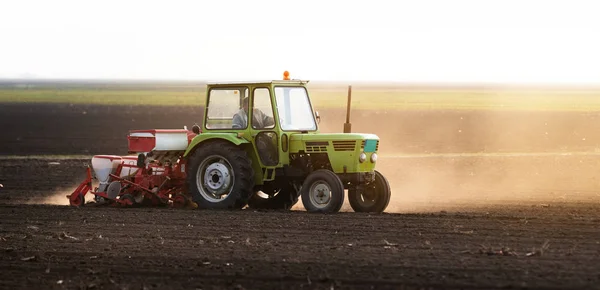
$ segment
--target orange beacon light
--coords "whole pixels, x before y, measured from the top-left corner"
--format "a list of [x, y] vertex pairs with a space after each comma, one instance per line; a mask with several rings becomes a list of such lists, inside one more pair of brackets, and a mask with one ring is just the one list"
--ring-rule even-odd
[[284, 71], [283, 75], [283, 79], [286, 80], [290, 80], [289, 76], [289, 72], [288, 71]]

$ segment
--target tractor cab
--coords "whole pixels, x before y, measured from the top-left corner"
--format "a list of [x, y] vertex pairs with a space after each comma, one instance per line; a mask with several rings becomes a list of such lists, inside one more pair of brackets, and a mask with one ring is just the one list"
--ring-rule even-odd
[[[318, 133], [317, 119], [312, 107], [306, 86], [309, 81], [293, 80], [286, 77], [282, 80], [277, 80], [246, 82], [208, 83], [207, 88], [207, 96], [202, 133], [233, 133], [236, 137], [251, 143], [259, 162], [261, 168], [275, 168], [290, 161], [287, 156], [290, 135], [297, 133]], [[268, 180], [269, 176], [264, 176], [263, 180]]]

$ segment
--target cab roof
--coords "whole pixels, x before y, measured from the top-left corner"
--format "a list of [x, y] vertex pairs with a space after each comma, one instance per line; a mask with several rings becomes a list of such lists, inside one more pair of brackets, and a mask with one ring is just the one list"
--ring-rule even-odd
[[310, 81], [306, 80], [259, 80], [255, 81], [225, 81], [211, 82], [207, 82], [207, 85], [213, 86], [230, 85], [263, 85], [267, 84], [284, 85], [304, 85], [308, 83]]

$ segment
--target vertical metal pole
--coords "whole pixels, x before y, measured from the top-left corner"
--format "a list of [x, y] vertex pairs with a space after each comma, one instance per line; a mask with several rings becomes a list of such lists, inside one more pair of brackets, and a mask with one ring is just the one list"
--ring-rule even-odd
[[350, 84], [348, 87], [348, 91], [347, 108], [346, 122], [344, 125], [344, 133], [351, 133], [350, 113], [351, 107], [351, 93], [352, 89]]

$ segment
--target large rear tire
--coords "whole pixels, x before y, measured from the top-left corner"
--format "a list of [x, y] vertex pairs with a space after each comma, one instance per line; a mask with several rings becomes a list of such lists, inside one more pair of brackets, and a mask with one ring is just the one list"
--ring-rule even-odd
[[298, 201], [299, 193], [291, 182], [284, 181], [277, 185], [263, 187], [261, 191], [257, 191], [253, 194], [248, 203], [249, 208], [255, 209], [274, 210], [290, 210]]
[[389, 204], [391, 196], [391, 191], [390, 186], [386, 178], [379, 172], [375, 169], [375, 180], [360, 191], [355, 188], [350, 188], [348, 191], [348, 197], [350, 205], [355, 212], [365, 212], [380, 213], [384, 211]]
[[254, 177], [251, 165], [251, 161], [243, 149], [228, 142], [224, 141], [215, 141], [202, 146], [196, 150], [189, 160], [190, 168], [187, 175], [188, 186], [193, 200], [197, 204], [199, 209], [241, 209], [246, 205], [254, 187]]
[[319, 169], [309, 174], [303, 183], [301, 190], [302, 201], [305, 208], [308, 212], [335, 213], [341, 209], [344, 201], [345, 195], [343, 183], [337, 175], [331, 171], [324, 169]]

